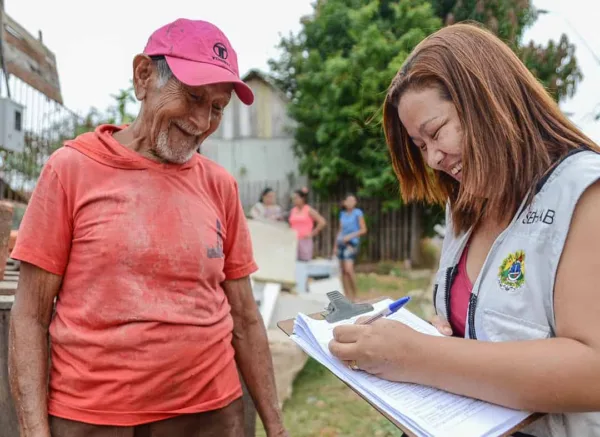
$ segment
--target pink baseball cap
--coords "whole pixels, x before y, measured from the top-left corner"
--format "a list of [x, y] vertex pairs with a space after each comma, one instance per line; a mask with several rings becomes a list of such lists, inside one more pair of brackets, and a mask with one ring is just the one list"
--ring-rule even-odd
[[237, 61], [237, 56], [229, 41], [222, 31], [214, 25], [205, 21], [184, 19], [177, 20], [158, 29], [150, 37], [144, 50], [144, 54], [151, 56], [164, 56], [175, 77], [183, 83], [189, 86], [200, 86], [219, 83], [233, 83], [236, 94], [244, 104], [251, 105], [254, 100], [254, 95], [250, 87], [240, 79]]

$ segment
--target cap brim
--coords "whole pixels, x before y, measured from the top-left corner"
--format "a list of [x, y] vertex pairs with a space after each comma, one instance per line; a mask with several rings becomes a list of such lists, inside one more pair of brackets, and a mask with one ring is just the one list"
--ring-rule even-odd
[[164, 56], [171, 70], [176, 78], [183, 83], [189, 86], [201, 86], [220, 83], [233, 83], [235, 93], [242, 102], [247, 105], [251, 105], [254, 100], [254, 95], [250, 87], [230, 71], [224, 68], [208, 63], [199, 62], [168, 56]]

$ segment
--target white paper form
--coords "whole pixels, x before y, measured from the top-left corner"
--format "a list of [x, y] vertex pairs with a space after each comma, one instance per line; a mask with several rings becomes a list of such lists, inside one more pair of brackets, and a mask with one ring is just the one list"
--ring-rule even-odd
[[[353, 323], [357, 318], [332, 324], [322, 320], [315, 320], [299, 313], [294, 328], [294, 333], [291, 337], [296, 343], [340, 378], [349, 384], [375, 405], [419, 436], [496, 436], [518, 424], [531, 413], [517, 411], [424, 386], [386, 381], [361, 371], [352, 371], [345, 364], [330, 354], [327, 346], [333, 337], [333, 327], [343, 324]], [[404, 308], [388, 318], [404, 323], [423, 333], [442, 336], [433, 327]], [[392, 301], [388, 300], [374, 304], [374, 312], [379, 310]]]

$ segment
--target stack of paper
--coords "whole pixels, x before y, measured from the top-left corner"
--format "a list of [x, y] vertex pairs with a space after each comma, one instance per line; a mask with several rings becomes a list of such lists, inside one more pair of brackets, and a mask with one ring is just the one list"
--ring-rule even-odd
[[[412, 384], [391, 382], [381, 379], [362, 371], [354, 371], [349, 369], [346, 364], [331, 355], [327, 346], [333, 337], [332, 332], [334, 327], [343, 324], [353, 323], [357, 318], [332, 324], [324, 320], [316, 320], [300, 313], [295, 322], [292, 338], [304, 351], [325, 366], [337, 376], [360, 393], [371, 403], [418, 436], [473, 437], [502, 435], [523, 421], [530, 413], [518, 411], [442, 391], [434, 388]], [[404, 308], [388, 318], [401, 322], [422, 333], [433, 335], [441, 335], [429, 324]], [[374, 312], [390, 304], [391, 299], [374, 304]]]

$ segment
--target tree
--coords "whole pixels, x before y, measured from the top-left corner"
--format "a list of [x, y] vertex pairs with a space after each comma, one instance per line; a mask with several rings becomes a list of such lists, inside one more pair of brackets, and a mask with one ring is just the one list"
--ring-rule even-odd
[[303, 19], [303, 27], [300, 33], [283, 39], [280, 44], [281, 58], [269, 61], [276, 81], [291, 98], [289, 110], [296, 123], [296, 153], [300, 158], [302, 171], [309, 175], [313, 188], [324, 193], [342, 182], [360, 186], [362, 194], [397, 199], [397, 183], [388, 159], [381, 123], [381, 108], [387, 87], [409, 53], [426, 36], [442, 26], [429, 3], [415, 0], [392, 1], [380, 0], [321, 0], [316, 2], [314, 15]]
[[557, 42], [551, 40], [545, 45], [537, 44], [532, 41], [523, 45], [523, 37], [525, 30], [533, 24], [537, 18], [538, 13], [529, 0], [432, 0], [432, 4], [437, 15], [448, 25], [461, 21], [470, 20], [482, 23], [510, 46], [513, 50], [522, 60], [528, 68], [540, 81], [558, 102], [575, 94], [576, 87], [583, 77], [577, 65], [575, 54], [575, 46], [570, 43], [566, 35], [562, 34]]

